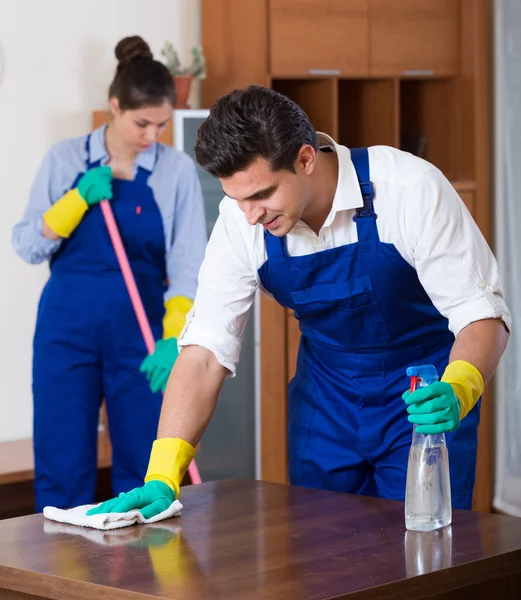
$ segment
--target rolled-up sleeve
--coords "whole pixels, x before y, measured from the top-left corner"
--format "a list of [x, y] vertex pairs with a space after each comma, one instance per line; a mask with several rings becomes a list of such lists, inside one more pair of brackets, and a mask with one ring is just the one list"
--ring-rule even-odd
[[179, 340], [180, 347], [195, 345], [205, 348], [214, 354], [218, 362], [230, 371], [231, 377], [235, 376], [241, 350], [242, 341], [257, 287], [255, 272], [250, 260], [247, 243], [247, 222], [242, 228], [230, 210], [223, 210], [223, 205], [233, 202], [226, 198], [220, 205], [220, 213], [209, 240], [204, 260], [199, 273], [198, 286], [195, 302]]
[[511, 327], [511, 315], [505, 303], [498, 264], [482, 234], [454, 188], [438, 169], [430, 169], [418, 181], [414, 187], [406, 218], [408, 231], [414, 251], [414, 264], [423, 287], [440, 313], [448, 319], [451, 331], [456, 335], [465, 327], [473, 322], [486, 319], [502, 319], [509, 331]]
[[171, 245], [167, 252], [166, 265], [169, 284], [165, 297], [165, 301], [174, 296], [184, 296], [192, 300], [195, 298], [198, 274], [203, 260], [207, 240], [203, 198], [200, 183], [194, 162], [190, 160], [187, 167], [179, 178], [176, 193], [172, 240]]
[[56, 181], [57, 167], [53, 149], [46, 156], [30, 189], [29, 201], [21, 221], [14, 226], [12, 232], [12, 245], [21, 258], [32, 264], [39, 264], [50, 258], [53, 253], [57, 251], [62, 241], [61, 238], [55, 241], [45, 237], [42, 232], [42, 219], [44, 214], [63, 193]]

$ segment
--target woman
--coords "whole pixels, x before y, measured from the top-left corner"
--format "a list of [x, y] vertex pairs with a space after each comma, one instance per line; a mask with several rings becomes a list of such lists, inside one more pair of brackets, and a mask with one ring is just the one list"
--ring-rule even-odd
[[[94, 502], [97, 468], [97, 423], [102, 397], [106, 402], [113, 453], [112, 482], [115, 494], [142, 484], [159, 417], [162, 393], [177, 353], [177, 340], [196, 290], [197, 277], [206, 242], [204, 207], [195, 165], [188, 156], [157, 141], [171, 117], [176, 95], [172, 78], [164, 64], [154, 60], [147, 43], [137, 36], [120, 40], [115, 50], [119, 64], [109, 91], [111, 123], [83, 137], [61, 141], [50, 150], [34, 182], [25, 216], [13, 229], [13, 245], [20, 256], [33, 265], [49, 259], [51, 272], [40, 301], [35, 335], [33, 366], [35, 481], [37, 511], [48, 505], [64, 508]], [[146, 349], [98, 203], [105, 198], [110, 201], [151, 326], [158, 343], [155, 352], [146, 358]]]

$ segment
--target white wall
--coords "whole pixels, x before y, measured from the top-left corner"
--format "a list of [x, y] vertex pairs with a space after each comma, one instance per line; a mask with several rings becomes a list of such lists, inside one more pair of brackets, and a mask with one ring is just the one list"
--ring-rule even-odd
[[[91, 111], [106, 107], [106, 93], [116, 65], [113, 50], [118, 40], [127, 35], [140, 34], [150, 45], [157, 58], [165, 40], [170, 40], [179, 48], [182, 59], [188, 59], [191, 46], [200, 43], [200, 0], [90, 0], [84, 3], [73, 0], [0, 0], [0, 279], [1, 283], [0, 304], [0, 442], [32, 436], [31, 366], [33, 334], [37, 303], [48, 272], [47, 266], [28, 266], [11, 250], [10, 237], [11, 227], [22, 215], [31, 182], [45, 153], [53, 142], [63, 138], [87, 133], [91, 125]], [[193, 104], [197, 108], [197, 89]]]

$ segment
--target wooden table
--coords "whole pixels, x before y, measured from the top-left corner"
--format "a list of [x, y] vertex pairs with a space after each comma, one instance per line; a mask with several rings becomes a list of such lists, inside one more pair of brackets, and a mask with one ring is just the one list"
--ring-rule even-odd
[[404, 531], [403, 503], [325, 492], [240, 479], [185, 487], [181, 499], [185, 506], [182, 517], [153, 525], [103, 532], [46, 522], [40, 514], [0, 521], [0, 600], [64, 599], [69, 600], [162, 598], [191, 599], [292, 599], [297, 600], [339, 598], [408, 600], [422, 598], [517, 600], [521, 599], [521, 520], [504, 516], [455, 511], [452, 527], [432, 533], [420, 534]]

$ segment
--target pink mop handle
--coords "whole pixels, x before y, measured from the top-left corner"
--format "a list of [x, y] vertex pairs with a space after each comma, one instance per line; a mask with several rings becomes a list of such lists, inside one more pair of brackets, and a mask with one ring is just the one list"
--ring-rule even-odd
[[[155, 341], [130, 265], [121, 238], [110, 204], [107, 200], [103, 200], [100, 205], [122, 274], [126, 285], [147, 350], [149, 354], [153, 354], [155, 347]], [[192, 461], [188, 469], [190, 478], [193, 484], [198, 484], [202, 482], [195, 460]]]

